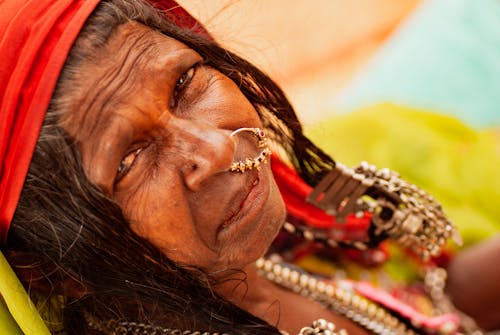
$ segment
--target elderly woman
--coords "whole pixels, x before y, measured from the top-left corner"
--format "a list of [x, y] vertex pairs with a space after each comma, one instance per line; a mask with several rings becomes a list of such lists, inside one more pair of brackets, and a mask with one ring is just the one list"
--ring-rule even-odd
[[[0, 3], [2, 40], [1, 91], [1, 203], [0, 234], [5, 255], [35, 299], [58, 300], [64, 315], [64, 326], [54, 325], [52, 333], [85, 334], [159, 334], [201, 332], [241, 334], [318, 333], [381, 334], [452, 333], [461, 327], [454, 313], [428, 318], [371, 287], [318, 280], [283, 264], [258, 259], [264, 256], [287, 218], [298, 223], [302, 204], [287, 206], [288, 214], [281, 194], [293, 187], [308, 190], [322, 179], [309, 201], [346, 221], [372, 222], [363, 242], [335, 241], [312, 230], [300, 230], [305, 237], [332, 246], [367, 248], [393, 236], [425, 257], [435, 254], [454, 229], [443, 216], [436, 219], [437, 225], [425, 228], [440, 239], [421, 235], [425, 248], [399, 226], [389, 231], [381, 228], [391, 218], [398, 222], [398, 209], [390, 204], [380, 207], [381, 201], [398, 204], [400, 194], [385, 189], [381, 180], [403, 182], [388, 172], [380, 173], [365, 165], [354, 171], [342, 168], [306, 138], [290, 104], [278, 86], [257, 68], [216, 44], [202, 27], [172, 1], [118, 0], [95, 1], [43, 0], [22, 2], [8, 0]], [[279, 191], [270, 164], [270, 145], [298, 174], [278, 160], [273, 161], [274, 173], [284, 186]], [[375, 204], [356, 201], [364, 194], [373, 197]], [[430, 197], [431, 215], [442, 215]], [[288, 230], [296, 233], [298, 228], [287, 223]]]

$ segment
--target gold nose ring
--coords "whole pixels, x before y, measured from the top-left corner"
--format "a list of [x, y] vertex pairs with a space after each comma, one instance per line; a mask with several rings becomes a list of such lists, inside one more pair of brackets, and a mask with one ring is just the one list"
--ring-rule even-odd
[[238, 128], [231, 133], [229, 137], [233, 137], [240, 133], [245, 132], [249, 132], [258, 139], [258, 148], [263, 148], [260, 152], [256, 157], [238, 161], [232, 163], [228, 171], [234, 172], [238, 172], [243, 173], [250, 170], [255, 169], [259, 169], [261, 164], [266, 161], [267, 157], [271, 155], [271, 151], [267, 142], [267, 138], [265, 137], [265, 133], [262, 129], [258, 128]]

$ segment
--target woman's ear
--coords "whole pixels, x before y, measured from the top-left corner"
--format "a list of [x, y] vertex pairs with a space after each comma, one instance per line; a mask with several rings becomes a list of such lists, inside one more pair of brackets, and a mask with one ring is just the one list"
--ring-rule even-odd
[[59, 294], [67, 297], [78, 298], [84, 297], [89, 292], [84, 284], [79, 280], [77, 276], [70, 272], [63, 271], [53, 263], [41, 263], [36, 260], [37, 258], [28, 253], [13, 251], [6, 251], [5, 255], [12, 268], [19, 278], [25, 287], [27, 291], [35, 291], [46, 295]]

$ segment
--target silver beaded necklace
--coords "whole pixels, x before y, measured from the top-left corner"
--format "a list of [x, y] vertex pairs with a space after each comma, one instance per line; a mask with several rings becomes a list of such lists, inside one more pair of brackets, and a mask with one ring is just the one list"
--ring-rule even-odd
[[363, 297], [350, 291], [328, 284], [309, 275], [298, 271], [269, 259], [259, 259], [256, 264], [258, 269], [263, 276], [269, 280], [283, 287], [321, 303], [330, 309], [342, 315], [375, 334], [384, 335], [416, 335], [417, 333], [408, 327], [394, 316], [389, 313], [383, 308]]
[[[341, 314], [355, 323], [377, 335], [418, 335], [417, 331], [408, 326], [382, 307], [362, 296], [350, 290], [329, 284], [303, 272], [277, 261], [261, 258], [255, 263], [260, 274], [270, 281], [303, 296], [309, 297], [335, 312]], [[102, 321], [87, 313], [83, 313], [89, 328], [111, 335], [226, 335], [215, 332], [184, 330], [163, 327], [137, 322], [113, 320]], [[333, 323], [318, 319], [309, 326], [303, 327], [297, 335], [348, 335], [347, 331], [342, 329], [337, 331]], [[456, 330], [443, 326], [439, 334], [451, 334]], [[466, 333], [481, 335], [481, 331], [475, 330]], [[280, 331], [284, 335], [291, 335], [284, 331]]]
[[[208, 332], [174, 329], [151, 325], [137, 322], [121, 321], [115, 320], [101, 321], [87, 313], [83, 313], [87, 324], [90, 328], [109, 335], [230, 335], [226, 333]], [[312, 325], [304, 327], [299, 331], [298, 335], [348, 335], [347, 331], [342, 329], [337, 332], [334, 324], [323, 319], [320, 319], [313, 321]], [[285, 331], [280, 331], [282, 335], [291, 335]]]
[[[306, 296], [325, 305], [325, 306], [342, 315], [375, 334], [384, 335], [416, 335], [418, 334], [385, 310], [363, 297], [351, 292], [320, 281], [313, 277], [271, 260], [261, 258], [256, 263], [259, 273], [270, 281], [301, 295]], [[215, 333], [174, 329], [134, 322], [113, 320], [101, 321], [86, 313], [85, 318], [89, 327], [105, 334], [120, 335], [140, 334], [147, 335], [222, 335]], [[344, 330], [335, 331], [335, 325], [322, 319], [317, 319], [311, 326], [307, 326], [301, 329], [298, 335], [347, 335], [348, 333]], [[281, 331], [285, 335], [290, 335], [283, 331]]]

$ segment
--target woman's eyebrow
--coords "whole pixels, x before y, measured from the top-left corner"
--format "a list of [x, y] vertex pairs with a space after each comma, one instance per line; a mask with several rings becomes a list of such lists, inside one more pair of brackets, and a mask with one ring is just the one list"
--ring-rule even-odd
[[204, 59], [197, 52], [187, 47], [185, 49], [175, 50], [171, 52], [168, 52], [163, 55], [159, 57], [157, 64], [160, 70], [164, 70], [175, 74], [179, 74], [184, 71], [186, 67], [191, 65], [195, 61]]

